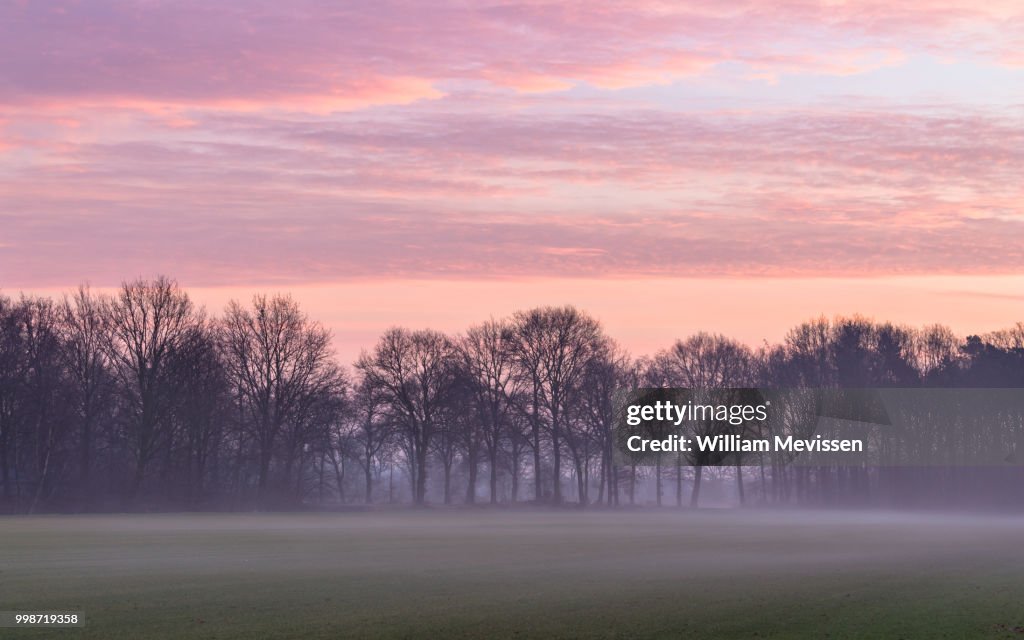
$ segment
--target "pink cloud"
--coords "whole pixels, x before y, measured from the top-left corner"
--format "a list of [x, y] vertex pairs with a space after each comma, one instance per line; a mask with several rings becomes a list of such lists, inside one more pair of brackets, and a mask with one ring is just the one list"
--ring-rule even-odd
[[[1013, 61], [1024, 23], [1019, 2], [766, 2], [453, 2], [137, 2], [97, 0], [89, 2], [10, 3], [0, 6], [0, 24], [12, 26], [0, 41], [0, 272], [6, 284], [64, 284], [88, 278], [99, 284], [162, 270], [202, 284], [417, 278], [631, 277], [699, 274], [730, 277], [1020, 272], [1024, 242], [1024, 121], [1004, 103], [989, 105], [970, 80], [954, 87], [972, 108], [947, 95], [892, 102], [847, 95], [849, 76], [905, 64], [913, 55], [947, 59], [986, 69]], [[827, 76], [839, 84], [831, 102], [810, 101], [808, 88]], [[789, 93], [771, 94], [767, 82], [794, 81]]]
[[316, 113], [414, 101], [442, 95], [445, 82], [486, 81], [524, 91], [558, 91], [579, 83], [610, 89], [668, 82], [705, 73], [726, 61], [749, 66], [753, 74], [771, 77], [793, 73], [850, 74], [898, 63], [910, 52], [986, 56], [994, 62], [1010, 60], [1022, 34], [1020, 3], [925, 2], [883, 3], [865, 0], [823, 3], [748, 1], [739, 3], [642, 1], [625, 5], [611, 1], [490, 3], [486, 2], [407, 3], [399, 1], [327, 3], [305, 0], [285, 3], [260, 0], [242, 3], [186, 1], [142, 3], [124, 0], [9, 2], [0, 7], [0, 24], [12, 25], [0, 42], [0, 99], [28, 104], [70, 103], [135, 106], [201, 106], [213, 109], [283, 108]]
[[0, 178], [0, 194], [5, 204], [0, 270], [9, 283], [63, 283], [88, 277], [98, 284], [158, 270], [207, 284], [268, 280], [286, 282], [394, 277], [476, 277], [688, 275], [852, 275], [898, 273], [1014, 273], [1024, 264], [1024, 197], [1018, 171], [1024, 164], [1024, 124], [999, 110], [947, 114], [801, 110], [746, 114], [619, 110], [615, 114], [454, 114], [440, 111], [397, 120], [390, 114], [353, 120], [279, 119], [259, 114], [197, 115], [195, 127], [162, 130], [150, 139], [135, 140], [148, 115], [127, 123], [129, 134], [111, 139], [88, 118], [57, 144], [32, 149], [32, 163], [15, 165]]

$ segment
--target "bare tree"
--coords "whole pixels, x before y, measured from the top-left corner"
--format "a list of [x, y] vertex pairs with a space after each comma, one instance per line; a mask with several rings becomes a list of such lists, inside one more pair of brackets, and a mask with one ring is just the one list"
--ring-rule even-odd
[[225, 363], [233, 385], [242, 396], [258, 450], [258, 494], [260, 502], [265, 505], [269, 498], [269, 481], [272, 461], [282, 433], [286, 428], [299, 428], [309, 402], [326, 389], [335, 387], [339, 373], [330, 345], [330, 333], [319, 324], [310, 320], [290, 296], [280, 295], [271, 297], [255, 295], [250, 309], [231, 301], [222, 320], [221, 340]]
[[[655, 357], [647, 374], [648, 382], [654, 386], [677, 387], [698, 390], [718, 389], [749, 386], [753, 381], [753, 357], [748, 347], [722, 335], [702, 332], [677, 342], [669, 349], [661, 352]], [[690, 507], [697, 507], [699, 501], [704, 461], [699, 456], [694, 462], [694, 479], [690, 502]], [[694, 422], [695, 435], [713, 435], [714, 420]], [[677, 504], [681, 503], [681, 467], [677, 463]], [[742, 483], [741, 469], [737, 466], [737, 482]]]
[[88, 501], [91, 491], [92, 454], [97, 421], [108, 411], [113, 390], [113, 382], [110, 366], [109, 352], [106, 347], [109, 343], [110, 320], [105, 312], [106, 302], [82, 285], [71, 298], [65, 296], [60, 307], [61, 319], [59, 330], [61, 334], [61, 351], [66, 369], [70, 377], [72, 395], [76, 408], [79, 425], [78, 445], [79, 449], [79, 484], [84, 500]]
[[452, 492], [451, 485], [453, 468], [459, 453], [463, 450], [468, 424], [472, 419], [464, 413], [464, 408], [454, 401], [454, 397], [459, 391], [452, 389], [456, 392], [452, 394], [439, 406], [434, 422], [435, 428], [433, 437], [430, 444], [430, 448], [441, 465], [443, 481], [443, 504], [452, 504]]
[[1024, 349], [1024, 322], [1016, 322], [1012, 327], [995, 331], [984, 335], [983, 338], [986, 342], [1003, 350]]
[[224, 364], [218, 352], [217, 338], [211, 326], [204, 325], [201, 329], [191, 333], [190, 339], [182, 347], [181, 354], [176, 363], [181, 402], [177, 405], [175, 413], [180, 432], [181, 448], [184, 454], [185, 503], [192, 507], [198, 506], [203, 495], [211, 461], [219, 450], [224, 433], [223, 425], [228, 422], [228, 415], [231, 409], [230, 384]]
[[4, 502], [12, 506], [17, 499], [16, 463], [19, 409], [22, 401], [21, 387], [27, 370], [27, 362], [22, 331], [22, 327], [25, 310], [22, 305], [16, 304], [8, 297], [0, 296], [0, 480], [2, 480]]
[[[256, 492], [265, 505], [270, 490], [293, 503], [325, 495], [332, 483], [344, 502], [349, 461], [359, 461], [367, 501], [386, 481], [389, 501], [409, 499], [398, 483], [408, 480], [413, 503], [424, 503], [430, 474], [444, 470], [445, 501], [454, 500], [453, 486], [465, 479], [466, 502], [475, 501], [477, 467], [488, 461], [490, 500], [517, 499], [521, 475], [534, 475], [536, 497], [558, 501], [575, 496], [582, 502], [616, 502], [626, 481], [632, 502], [638, 468], [617, 469], [612, 454], [612, 394], [617, 387], [638, 388], [643, 371], [647, 384], [692, 388], [692, 401], [734, 405], [761, 402], [762, 391], [722, 394], [721, 389], [761, 385], [781, 406], [760, 422], [692, 421], [692, 435], [747, 434], [809, 438], [817, 427], [822, 388], [943, 386], [952, 387], [1024, 387], [1024, 331], [1020, 326], [961, 339], [939, 325], [916, 330], [857, 317], [812, 320], [793, 329], [782, 344], [764, 346], [754, 358], [745, 347], [720, 335], [697, 334], [648, 359], [630, 362], [603, 335], [597, 322], [571, 308], [539, 308], [473, 327], [457, 343], [436, 332], [392, 329], [359, 361], [360, 385], [352, 394], [331, 350], [329, 333], [301, 313], [291, 298], [257, 296], [250, 308], [231, 304], [223, 320], [207, 322], [172, 280], [126, 282], [113, 297], [95, 296], [84, 287], [59, 302], [23, 296], [16, 302], [0, 295], [0, 508], [13, 511], [68, 507], [95, 508], [111, 497], [132, 498], [145, 488], [149, 507], [239, 506]], [[977, 471], [876, 468], [830, 464], [798, 465], [791, 455], [758, 454], [762, 500], [811, 504], [914, 504], [943, 486], [968, 479], [989, 493], [971, 500], [1021, 500], [1006, 484]], [[1022, 421], [1009, 409], [992, 418], [958, 418], [949, 430], [935, 428], [948, 414], [908, 395], [903, 404], [888, 407], [910, 434], [906, 440], [886, 442], [870, 429], [863, 430], [883, 459], [1019, 448]], [[683, 502], [684, 460], [693, 466], [690, 504], [699, 505], [701, 481], [733, 472], [703, 467], [742, 459], [701, 452], [675, 461], [677, 502]], [[735, 469], [741, 503], [754, 470]], [[649, 476], [662, 497], [661, 457], [657, 473]]]
[[411, 331], [399, 328], [389, 329], [381, 338], [372, 353], [363, 353], [356, 365], [367, 383], [381, 391], [396, 423], [404, 436], [404, 445], [409, 457], [409, 465], [414, 491], [414, 504], [421, 505], [425, 503], [428, 466], [428, 453], [440, 419], [440, 413], [452, 390], [457, 362], [457, 354], [454, 343], [446, 335], [430, 330]]
[[602, 355], [591, 362], [580, 385], [579, 411], [581, 420], [585, 426], [586, 432], [595, 442], [600, 453], [599, 503], [607, 490], [607, 503], [618, 505], [619, 496], [618, 483], [618, 470], [614, 463], [614, 449], [616, 416], [614, 397], [617, 390], [630, 388], [634, 385], [630, 356], [609, 340], [608, 348]]
[[129, 485], [128, 496], [132, 500], [136, 497], [144, 479], [148, 465], [170, 441], [172, 434], [171, 415], [180, 397], [179, 386], [174, 378], [177, 368], [175, 362], [196, 332], [201, 330], [202, 316], [195, 308], [188, 296], [173, 280], [161, 276], [151, 281], [138, 280], [124, 283], [115, 298], [106, 305], [106, 312], [110, 319], [110, 329], [107, 350], [128, 415], [126, 426], [128, 441], [135, 459], [134, 475]]
[[916, 333], [915, 364], [922, 377], [926, 377], [959, 359], [960, 355], [959, 348], [961, 342], [951, 329], [943, 325], [934, 324], [925, 327]]
[[42, 500], [49, 497], [59, 476], [67, 467], [68, 432], [71, 422], [72, 407], [66, 392], [67, 382], [61, 357], [58, 310], [55, 304], [47, 298], [23, 298], [21, 303], [25, 312], [22, 317], [26, 365], [24, 384], [25, 403], [23, 408], [31, 456], [28, 467], [31, 471], [31, 480], [34, 486], [28, 508], [29, 513], [34, 512]]
[[573, 388], [582, 378], [589, 363], [601, 353], [605, 339], [599, 323], [588, 315], [568, 305], [567, 307], [545, 307], [517, 313], [514, 319], [516, 337], [515, 350], [517, 363], [531, 399], [528, 408], [533, 434], [537, 497], [540, 498], [540, 446], [539, 431], [542, 424], [547, 424], [550, 433], [553, 470], [553, 503], [562, 503], [561, 476], [561, 452], [563, 432]]
[[315, 473], [319, 499], [322, 503], [325, 486], [324, 473], [326, 459], [337, 452], [333, 459], [339, 496], [339, 500], [344, 500], [344, 477], [347, 457], [349, 441], [347, 437], [332, 443], [333, 436], [344, 428], [348, 412], [347, 401], [347, 381], [339, 368], [335, 368], [333, 376], [328, 377], [320, 388], [306, 397], [293, 420], [288, 421], [282, 440], [281, 454], [284, 458], [281, 475], [286, 484], [293, 481], [295, 501], [304, 501], [309, 489], [310, 471]]
[[515, 376], [515, 333], [508, 323], [492, 320], [469, 329], [460, 343], [462, 365], [471, 379], [476, 411], [483, 428], [482, 433], [490, 472], [489, 485], [490, 503], [497, 503], [498, 460], [502, 442], [513, 435], [508, 431], [509, 415], [512, 409], [512, 399], [518, 392], [518, 384], [521, 379]]
[[373, 503], [373, 485], [374, 471], [393, 434], [393, 423], [387, 414], [383, 390], [374, 386], [363, 379], [354, 388], [351, 417], [353, 425], [350, 434], [353, 441], [353, 454], [363, 471], [365, 484], [364, 500], [367, 505]]

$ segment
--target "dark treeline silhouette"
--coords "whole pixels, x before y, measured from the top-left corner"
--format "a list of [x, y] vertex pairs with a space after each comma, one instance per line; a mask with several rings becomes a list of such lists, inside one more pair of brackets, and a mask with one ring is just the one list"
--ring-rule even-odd
[[[985, 503], [996, 483], [1017, 479], [993, 504], [1024, 505], [1024, 486], [1016, 469], [969, 473], [962, 469], [927, 469], [901, 473], [839, 467], [799, 468], [767, 460], [748, 467], [717, 468], [680, 464], [648, 468], [620, 465], [613, 453], [613, 390], [638, 386], [715, 387], [1024, 387], [1024, 326], [961, 340], [941, 325], [915, 329], [860, 318], [815, 319], [792, 329], [781, 344], [752, 349], [725, 336], [699, 332], [648, 358], [631, 359], [603, 330], [598, 321], [573, 307], [543, 307], [477, 325], [456, 336], [429, 330], [390, 329], [348, 369], [336, 361], [327, 329], [307, 317], [289, 296], [256, 296], [247, 304], [232, 302], [218, 318], [206, 315], [174, 281], [163, 277], [126, 283], [112, 296], [99, 295], [84, 287], [62, 299], [0, 297], [0, 512], [148, 509], [244, 509], [368, 503], [535, 503], [592, 505], [655, 504], [698, 505], [709, 474], [718, 482], [728, 479], [738, 503], [895, 505]], [[955, 497], [947, 490], [950, 476], [963, 480]]]

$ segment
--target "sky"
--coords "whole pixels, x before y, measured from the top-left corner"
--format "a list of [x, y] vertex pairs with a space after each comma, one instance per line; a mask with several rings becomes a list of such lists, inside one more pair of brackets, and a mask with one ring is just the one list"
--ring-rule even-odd
[[963, 333], [996, 329], [1024, 318], [1024, 9], [1020, 0], [820, 1], [763, 0], [420, 2], [14, 0], [0, 4], [0, 291], [51, 294], [88, 282], [100, 289], [160, 273], [174, 277], [213, 312], [256, 291], [291, 291], [311, 315], [332, 328], [340, 357], [350, 360], [392, 324], [453, 331], [536, 304], [577, 304], [598, 316], [611, 334], [636, 353], [650, 352], [698, 329], [729, 333], [755, 346], [809, 317], [853, 312], [911, 324], [942, 322]]

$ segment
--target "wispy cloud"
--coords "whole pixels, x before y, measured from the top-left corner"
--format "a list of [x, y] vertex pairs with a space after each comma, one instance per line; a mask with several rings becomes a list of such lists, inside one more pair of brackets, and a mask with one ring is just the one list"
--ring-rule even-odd
[[[0, 275], [12, 285], [60, 285], [88, 278], [98, 283], [164, 270], [206, 285], [376, 278], [698, 275], [735, 276], [1018, 273], [1024, 263], [1024, 121], [1011, 88], [991, 99], [970, 70], [993, 70], [1024, 82], [1017, 58], [1024, 32], [1024, 9], [1019, 2], [968, 3], [964, 0], [796, 2], [459, 2], [135, 2], [100, 0], [93, 2], [11, 2], [0, 6]], [[912, 93], [920, 59], [948, 68], [939, 93]], [[889, 88], [902, 99], [879, 100]]]
[[397, 103], [438, 95], [440, 86], [454, 81], [482, 81], [523, 91], [557, 91], [581, 82], [606, 89], [663, 82], [704, 73], [723, 62], [745, 65], [755, 74], [849, 74], [899, 62], [906, 53], [923, 52], [951, 56], [977, 55], [996, 63], [1014, 63], [1024, 10], [1017, 2], [976, 3], [962, 0], [880, 3], [873, 0], [809, 3], [753, 0], [733, 4], [695, 0], [669, 3], [653, 0], [623, 3], [600, 0], [560, 2], [320, 2], [313, 0], [232, 2], [95, 0], [90, 2], [8, 2], [0, 10], [0, 24], [10, 25], [0, 43], [0, 75], [5, 78], [0, 94], [7, 101], [56, 102], [85, 100], [147, 109], [170, 105], [199, 105], [221, 109], [276, 107], [318, 111]]

